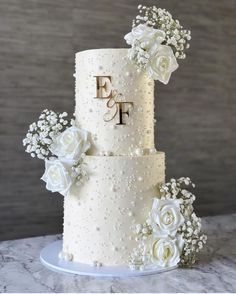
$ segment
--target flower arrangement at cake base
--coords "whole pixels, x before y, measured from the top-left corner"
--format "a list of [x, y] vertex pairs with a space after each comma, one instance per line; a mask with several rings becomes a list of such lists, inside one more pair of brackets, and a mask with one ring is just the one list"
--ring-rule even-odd
[[130, 268], [134, 270], [143, 270], [147, 267], [152, 266], [164, 267], [183, 266], [192, 266], [196, 261], [196, 257], [198, 253], [203, 247], [207, 240], [207, 236], [201, 232], [201, 219], [197, 217], [194, 211], [193, 204], [195, 197], [190, 191], [186, 190], [187, 186], [196, 187], [189, 178], [182, 177], [177, 180], [172, 179], [167, 183], [159, 187], [160, 197], [154, 198], [152, 208], [145, 223], [135, 225], [134, 229], [136, 236], [136, 240], [138, 243], [138, 247], [134, 249], [130, 257]]

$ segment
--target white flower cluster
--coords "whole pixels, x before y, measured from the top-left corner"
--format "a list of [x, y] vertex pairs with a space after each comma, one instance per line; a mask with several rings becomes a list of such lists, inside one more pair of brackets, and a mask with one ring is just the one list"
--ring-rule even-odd
[[181, 234], [185, 242], [182, 255], [181, 258], [181, 265], [184, 266], [192, 266], [196, 261], [196, 255], [203, 247], [207, 240], [207, 236], [206, 235], [201, 233], [201, 219], [197, 217], [195, 213], [193, 212], [186, 221], [179, 231]]
[[139, 268], [139, 269], [150, 264], [160, 266], [175, 266], [179, 263], [182, 250], [184, 243], [182, 236], [176, 232], [184, 222], [184, 218], [180, 211], [180, 207], [181, 201], [177, 199], [162, 199], [154, 198], [152, 209], [149, 217], [143, 225], [137, 224], [135, 230], [137, 235], [136, 240], [140, 246], [132, 252], [130, 260], [131, 268], [135, 269]]
[[[81, 162], [79, 162], [75, 165], [72, 167], [72, 171], [75, 173], [76, 177], [76, 185], [79, 186], [89, 179], [89, 176], [87, 172], [85, 167], [83, 166], [85, 165], [82, 160]], [[82, 158], [83, 160], [83, 157]]]
[[131, 252], [129, 263], [129, 266], [131, 270], [143, 270], [148, 263], [149, 257], [146, 253], [145, 246], [144, 242], [140, 242], [137, 248], [133, 248], [135, 249]]
[[165, 39], [162, 43], [171, 47], [174, 53], [176, 58], [181, 59], [185, 59], [186, 55], [185, 50], [190, 47], [189, 41], [191, 40], [191, 31], [183, 29], [183, 27], [178, 20], [174, 20], [172, 16], [166, 9], [158, 8], [156, 6], [148, 7], [139, 4], [138, 8], [140, 14], [136, 16], [136, 18], [133, 22], [132, 26], [134, 27], [140, 24], [145, 24], [150, 27], [161, 30], [165, 33]]
[[129, 266], [131, 270], [143, 270], [145, 266], [147, 266], [148, 265], [151, 258], [149, 253], [146, 249], [146, 243], [148, 239], [152, 234], [152, 229], [150, 225], [146, 222], [143, 224], [137, 224], [132, 227], [133, 230], [136, 236], [134, 240], [138, 243], [138, 247], [133, 249], [133, 250], [130, 255], [129, 264]]
[[141, 237], [142, 240], [146, 240], [148, 237], [152, 232], [152, 227], [146, 222], [143, 224], [137, 224], [134, 229], [136, 233], [139, 237]]
[[52, 192], [58, 192], [64, 196], [66, 196], [74, 184], [79, 185], [89, 178], [84, 167], [83, 160], [85, 156], [85, 152], [90, 148], [90, 144], [87, 131], [77, 128], [74, 120], [71, 120], [70, 127], [67, 118], [67, 113], [59, 114], [45, 109], [40, 116], [39, 121], [30, 125], [28, 133], [23, 141], [23, 145], [26, 146], [26, 152], [31, 153], [32, 158], [36, 156], [40, 159], [45, 159], [45, 171], [41, 179], [46, 182], [46, 188]]
[[139, 5], [138, 9], [140, 13], [133, 22], [133, 26], [132, 31], [125, 35], [125, 39], [127, 44], [131, 45], [128, 56], [130, 60], [136, 64], [139, 70], [145, 70], [150, 77], [163, 83], [167, 84], [173, 71], [175, 71], [178, 67], [177, 59], [183, 59], [186, 57], [185, 50], [190, 47], [188, 42], [191, 38], [190, 31], [184, 30], [178, 20], [173, 20], [171, 14], [164, 9], [157, 8], [156, 6], [150, 7]]
[[130, 50], [129, 51], [129, 55], [128, 55], [130, 60], [134, 61], [135, 65], [136, 64], [140, 72], [140, 68], [145, 68], [148, 63], [150, 56], [150, 55], [145, 49], [140, 46], [140, 42], [136, 40], [135, 40], [132, 45], [132, 49]]
[[195, 200], [195, 196], [184, 188], [188, 186], [196, 187], [189, 178], [183, 177], [177, 180], [172, 179], [167, 183], [159, 187], [160, 194], [160, 198], [154, 198], [152, 209], [148, 218], [144, 224], [139, 224], [135, 226], [134, 231], [136, 235], [136, 240], [139, 244], [138, 248], [135, 248], [130, 257], [130, 265], [131, 269], [141, 269], [146, 266], [150, 265], [167, 266], [174, 266], [178, 264], [185, 266], [190, 266], [194, 264], [196, 259], [196, 255], [203, 247], [207, 239], [206, 235], [201, 233], [201, 221], [196, 215], [193, 210], [193, 203]]
[[166, 199], [166, 198], [173, 199], [180, 199], [181, 201], [180, 209], [182, 214], [184, 217], [184, 224], [179, 228], [178, 232], [182, 237], [184, 241], [184, 245], [183, 250], [181, 257], [180, 265], [185, 266], [191, 266], [195, 263], [197, 254], [203, 247], [207, 240], [207, 236], [201, 232], [201, 218], [197, 217], [194, 211], [193, 204], [196, 198], [194, 194], [184, 188], [187, 187], [195, 187], [195, 184], [188, 178], [182, 177], [177, 180], [171, 178], [170, 182], [165, 184], [160, 187], [160, 191], [162, 195], [161, 198]]
[[47, 159], [52, 155], [49, 148], [52, 143], [53, 138], [60, 132], [67, 127], [68, 123], [69, 123], [67, 119], [68, 113], [64, 112], [60, 114], [53, 111], [45, 109], [40, 115], [38, 121], [31, 124], [25, 138], [23, 140], [23, 145], [26, 146], [26, 152], [31, 154], [32, 157], [36, 157], [43, 160]]

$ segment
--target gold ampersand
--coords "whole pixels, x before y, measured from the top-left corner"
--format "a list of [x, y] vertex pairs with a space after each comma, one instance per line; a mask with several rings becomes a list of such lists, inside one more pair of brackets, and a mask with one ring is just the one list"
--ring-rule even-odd
[[[133, 108], [133, 102], [128, 102], [122, 101], [122, 95], [120, 92], [119, 94], [117, 90], [112, 90], [111, 77], [109, 76], [94, 76], [96, 77], [97, 93], [96, 91], [97, 96], [94, 98], [99, 99], [108, 99], [106, 105], [108, 109], [108, 111], [104, 114], [103, 119], [105, 122], [109, 122], [115, 118], [118, 114], [118, 121], [117, 125], [125, 125], [124, 119], [124, 115], [126, 115], [129, 117], [130, 113], [130, 109]], [[125, 110], [125, 105], [129, 106], [127, 110]]]
[[108, 109], [108, 111], [104, 114], [103, 118], [105, 122], [108, 122], [114, 119], [116, 116], [118, 112], [118, 108], [116, 103], [115, 96], [110, 98], [109, 99], [106, 104], [106, 105]]

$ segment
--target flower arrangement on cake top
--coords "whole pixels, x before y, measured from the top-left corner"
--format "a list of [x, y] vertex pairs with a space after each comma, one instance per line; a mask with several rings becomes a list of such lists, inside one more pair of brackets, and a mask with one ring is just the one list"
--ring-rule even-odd
[[138, 8], [140, 14], [136, 16], [132, 26], [132, 31], [124, 36], [128, 45], [132, 46], [129, 52], [129, 57], [131, 61], [135, 63], [139, 70], [145, 70], [151, 79], [158, 80], [165, 84], [167, 84], [173, 71], [175, 71], [178, 67], [177, 59], [185, 59], [186, 55], [185, 50], [190, 47], [189, 42], [191, 39], [191, 31], [183, 29], [178, 20], [174, 20], [169, 12], [164, 9], [158, 8], [156, 6], [148, 7], [139, 4]]
[[138, 248], [135, 248], [130, 257], [130, 265], [131, 269], [141, 269], [147, 266], [153, 266], [172, 267], [178, 264], [182, 266], [191, 266], [195, 263], [197, 254], [203, 247], [208, 237], [201, 232], [201, 219], [197, 217], [194, 211], [193, 204], [195, 197], [191, 192], [186, 190], [186, 186], [195, 187], [189, 178], [182, 177], [177, 180], [172, 179], [167, 183], [160, 186], [159, 189], [160, 198], [154, 198], [152, 208], [147, 219], [144, 224], [137, 224], [134, 229], [136, 235], [136, 239], [139, 244]]
[[77, 127], [73, 119], [69, 122], [67, 119], [68, 114], [66, 112], [60, 113], [55, 113], [54, 111], [45, 109], [40, 115], [38, 121], [31, 124], [25, 138], [23, 140], [23, 145], [26, 146], [26, 152], [31, 154], [31, 156], [45, 161], [45, 172], [41, 179], [46, 182], [46, 188], [52, 192], [58, 192], [64, 196], [66, 196], [73, 184], [79, 185], [83, 180], [87, 179], [87, 174], [83, 166], [83, 159], [87, 150], [90, 148], [90, 143], [88, 137], [88, 132]]

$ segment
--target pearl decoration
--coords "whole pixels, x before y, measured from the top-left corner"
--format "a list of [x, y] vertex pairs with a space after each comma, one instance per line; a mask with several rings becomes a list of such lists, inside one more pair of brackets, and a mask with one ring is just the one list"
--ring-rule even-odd
[[116, 191], [116, 187], [114, 186], [115, 185], [111, 186], [111, 191], [114, 192]]
[[59, 256], [59, 258], [64, 260], [67, 261], [72, 261], [73, 259], [73, 255], [70, 253], [65, 252], [61, 251], [58, 256]]
[[69, 253], [65, 253], [64, 258], [65, 261], [72, 261], [73, 259], [73, 255]]
[[144, 154], [144, 150], [141, 148], [136, 148], [134, 151], [135, 155], [139, 156], [143, 156]]
[[156, 152], [156, 148], [150, 148], [149, 151], [150, 154], [156, 154], [157, 150]]
[[134, 217], [134, 213], [131, 211], [129, 211], [128, 214], [128, 216], [132, 217], [133, 215]]

